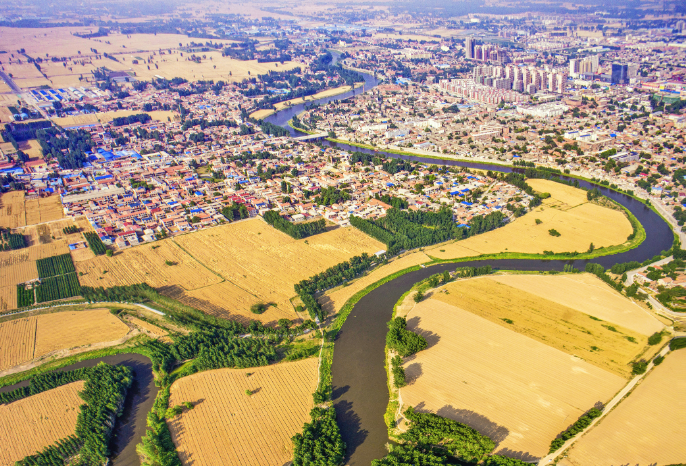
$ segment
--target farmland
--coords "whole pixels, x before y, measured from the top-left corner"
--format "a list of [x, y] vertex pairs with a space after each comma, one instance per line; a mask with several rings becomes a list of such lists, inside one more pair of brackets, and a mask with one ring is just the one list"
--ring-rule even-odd
[[93, 257], [87, 260], [74, 262], [78, 273], [83, 273], [79, 277], [82, 286], [101, 287], [110, 287], [118, 285], [127, 285], [145, 282], [154, 287], [177, 285], [187, 289], [193, 289], [203, 287], [221, 281], [221, 279], [201, 265], [170, 240], [165, 240], [120, 251], [112, 257], [102, 255]]
[[[202, 298], [212, 305], [225, 310], [226, 315], [232, 312], [240, 312], [249, 293], [262, 302], [273, 302], [283, 310], [290, 312], [290, 298], [295, 295], [293, 285], [301, 280], [363, 252], [373, 253], [385, 248], [382, 244], [370, 238], [354, 228], [340, 228], [301, 240], [296, 240], [278, 231], [258, 218], [205, 230], [176, 238], [175, 242], [198, 261], [233, 285], [214, 285], [196, 293], [189, 293], [190, 297]], [[275, 316], [269, 310], [259, 317], [272, 321]], [[225, 293], [223, 299], [217, 299], [213, 294], [215, 288]]]
[[[150, 80], [156, 75], [169, 79], [180, 77], [190, 80], [209, 79], [229, 81], [239, 81], [248, 77], [266, 73], [270, 70], [287, 70], [301, 64], [297, 62], [273, 63], [259, 63], [255, 60], [243, 61], [222, 57], [221, 51], [202, 52], [206, 57], [200, 64], [187, 60], [178, 49], [181, 44], [186, 45], [190, 42], [187, 36], [171, 34], [119, 34], [112, 32], [105, 38], [84, 39], [70, 34], [74, 32], [85, 32], [88, 28], [64, 27], [65, 28], [22, 29], [20, 36], [14, 32], [4, 33], [8, 28], [0, 28], [0, 48], [16, 50], [23, 47], [29, 56], [44, 55], [47, 51], [51, 56], [68, 57], [67, 66], [60, 62], [43, 61], [40, 69], [48, 76], [47, 80], [35, 67], [24, 60], [20, 63], [4, 64], [5, 71], [12, 74], [16, 85], [25, 88], [46, 85], [56, 88], [75, 86], [88, 86], [88, 80], [92, 78], [92, 71], [103, 66], [115, 71], [127, 71], [139, 79]], [[114, 54], [116, 61], [102, 57], [98, 59], [91, 51], [93, 47], [100, 53]], [[132, 63], [139, 56], [153, 59], [150, 64], [140, 60], [138, 64]], [[228, 45], [229, 40], [214, 40]]]
[[[352, 86], [341, 86], [336, 88], [325, 90], [310, 96], [301, 97], [276, 103], [275, 106], [277, 111], [296, 105], [310, 101], [341, 94], [352, 90]], [[273, 110], [265, 109], [254, 111], [250, 116], [253, 118], [258, 119], [264, 119], [275, 112]]]
[[[65, 127], [80, 125], [92, 124], [100, 122], [102, 123], [111, 122], [114, 118], [127, 116], [142, 113], [137, 110], [121, 110], [123, 111], [100, 112], [87, 114], [62, 117], [53, 119], [54, 123], [60, 126]], [[152, 111], [147, 113], [153, 120], [162, 121], [174, 121], [177, 117], [177, 113], [170, 111]]]
[[490, 278], [495, 281], [538, 296], [606, 321], [616, 324], [643, 335], [649, 336], [662, 330], [663, 326], [657, 319], [646, 310], [608, 286], [595, 276], [591, 274], [582, 273], [570, 275], [497, 275]]
[[0, 324], [0, 370], [4, 370], [33, 359], [34, 355], [37, 322], [36, 317], [31, 317], [5, 322]]
[[0, 323], [0, 370], [4, 370], [27, 362], [53, 352], [78, 347], [117, 340], [125, 336], [130, 329], [106, 309], [94, 309], [92, 310], [58, 312], [11, 320]]
[[0, 194], [0, 227], [11, 228], [15, 228], [60, 219], [64, 217], [60, 197], [55, 195], [43, 198], [38, 198], [26, 199], [23, 191], [11, 191], [6, 193]]
[[[599, 402], [607, 402], [625, 383], [624, 379], [580, 359], [460, 308], [434, 299], [428, 299], [418, 304], [408, 315], [408, 329], [424, 335], [429, 344], [429, 348], [418, 353], [404, 365], [409, 385], [399, 390], [404, 406], [420, 406], [421, 411], [429, 411], [467, 424], [498, 443], [496, 452], [525, 459], [539, 458], [547, 454], [550, 441], [575, 419]], [[459, 293], [451, 290], [451, 295]]]
[[301, 361], [248, 369], [222, 369], [195, 374], [178, 380], [171, 388], [170, 407], [187, 401], [195, 404], [194, 410], [186, 410], [169, 422], [173, 440], [183, 464], [198, 466], [220, 464], [254, 466], [263, 465], [268, 466], [288, 464], [292, 457], [291, 437], [301, 431], [304, 422], [309, 422], [309, 412], [313, 406], [311, 393], [316, 389], [317, 377], [317, 358], [310, 358]]
[[326, 312], [330, 314], [340, 311], [343, 305], [356, 293], [387, 276], [404, 269], [424, 263], [429, 262], [430, 258], [422, 252], [414, 252], [404, 256], [396, 258], [388, 264], [376, 268], [364, 275], [351, 281], [347, 285], [334, 288], [326, 292], [319, 300]]
[[80, 406], [83, 402], [77, 393], [83, 389], [84, 383], [80, 381], [69, 384], [5, 405], [0, 405], [0, 442], [3, 446], [0, 450], [0, 464], [9, 465], [29, 455], [37, 452], [49, 445], [74, 433]]
[[[16, 286], [0, 286], [0, 312], [9, 310], [17, 307], [17, 303], [16, 299], [17, 297]], [[6, 283], [5, 281], [1, 283]]]
[[11, 228], [15, 228], [26, 225], [26, 219], [24, 209], [24, 191], [11, 191], [1, 194], [0, 195], [0, 227]]
[[127, 316], [126, 320], [131, 323], [138, 327], [143, 329], [153, 337], [161, 337], [167, 335], [167, 331], [155, 325], [143, 320], [137, 318], [132, 316]]
[[686, 385], [682, 376], [686, 370], [686, 351], [679, 350], [666, 356], [664, 362], [647, 375], [632, 393], [573, 446], [567, 457], [557, 464], [564, 466], [584, 466], [590, 464], [605, 465], [618, 464], [644, 465], [681, 463], [686, 455], [686, 445], [683, 440], [683, 421], [686, 416]]
[[[633, 230], [629, 221], [622, 212], [588, 202], [585, 191], [547, 180], [535, 179], [526, 181], [537, 191], [550, 193], [551, 197], [543, 201], [543, 204], [504, 227], [460, 241], [435, 246], [427, 250], [428, 255], [442, 259], [465, 257], [504, 252], [513, 252], [542, 254], [545, 250], [558, 253], [569, 252], [586, 252], [592, 242], [595, 248], [624, 244]], [[562, 236], [554, 237], [549, 234], [550, 229], [556, 229]]]
[[[433, 299], [467, 310], [490, 321], [576, 357], [581, 358], [591, 364], [627, 378], [631, 372], [630, 362], [643, 353], [647, 345], [647, 336], [623, 327], [620, 321], [609, 323], [572, 308], [504, 284], [491, 278], [482, 277], [450, 283], [444, 288], [447, 293], [441, 292], [434, 293]], [[590, 289], [588, 296], [594, 296]]]

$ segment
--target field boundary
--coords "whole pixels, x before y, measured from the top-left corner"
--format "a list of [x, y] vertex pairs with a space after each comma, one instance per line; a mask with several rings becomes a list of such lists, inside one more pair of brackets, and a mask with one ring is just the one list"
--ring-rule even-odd
[[[596, 418], [583, 430], [568, 440], [558, 449], [554, 452], [547, 455], [539, 460], [538, 466], [547, 466], [551, 461], [559, 459], [565, 455], [571, 446], [588, 432], [607, 415], [612, 411], [626, 398], [631, 394], [640, 381], [650, 374], [655, 366], [653, 360], [656, 358], [652, 358], [648, 364], [647, 370], [642, 374], [637, 375], [626, 384], [622, 390], [615, 395], [605, 406], [600, 416]], [[669, 340], [662, 349], [655, 357], [661, 356], [664, 357], [670, 352], [669, 344], [671, 340]]]

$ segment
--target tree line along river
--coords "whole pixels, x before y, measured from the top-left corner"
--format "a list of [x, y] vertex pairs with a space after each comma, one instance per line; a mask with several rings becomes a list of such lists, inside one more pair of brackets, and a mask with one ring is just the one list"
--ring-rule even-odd
[[[596, 262], [608, 268], [617, 263], [636, 261], [642, 262], [671, 248], [673, 240], [672, 230], [662, 218], [641, 202], [603, 186], [580, 180], [580, 186], [587, 188], [598, 187], [602, 193], [628, 209], [644, 227], [647, 237], [637, 248], [621, 253], [589, 260], [566, 261], [510, 259], [438, 264], [403, 275], [377, 288], [365, 296], [355, 305], [336, 338], [332, 370], [334, 403], [342, 436], [347, 445], [347, 464], [354, 466], [368, 466], [372, 460], [385, 456], [388, 433], [383, 417], [389, 400], [384, 362], [386, 323], [390, 320], [395, 302], [415, 283], [433, 274], [458, 267], [490, 265], [496, 269], [536, 271], [563, 270], [564, 265], [571, 264], [582, 271], [587, 262]], [[65, 371], [94, 366], [100, 362], [129, 365], [135, 373], [135, 381], [128, 394], [123, 414], [118, 420], [113, 435], [111, 465], [116, 466], [131, 466], [141, 464], [135, 448], [145, 434], [147, 413], [151, 411], [158, 390], [155, 386], [150, 359], [138, 354], [120, 354], [80, 362], [57, 370]], [[512, 168], [495, 164], [491, 165], [464, 161], [435, 159], [426, 157], [401, 155], [337, 144], [341, 150], [359, 151], [431, 164], [466, 167], [510, 173]], [[295, 132], [287, 123], [291, 118], [305, 109], [303, 103], [270, 115], [266, 120]], [[323, 98], [309, 103], [325, 103], [359, 94], [364, 88], [359, 88], [341, 95]], [[372, 75], [364, 73], [366, 91], [376, 86], [378, 82]], [[0, 388], [0, 393], [28, 385], [28, 380], [14, 385]], [[334, 53], [334, 64], [340, 55]]]

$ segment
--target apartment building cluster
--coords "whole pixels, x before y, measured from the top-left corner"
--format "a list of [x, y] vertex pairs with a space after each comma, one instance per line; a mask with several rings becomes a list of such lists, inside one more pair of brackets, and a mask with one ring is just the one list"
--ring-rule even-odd
[[441, 80], [438, 85], [440, 89], [454, 95], [462, 97], [469, 100], [487, 104], [498, 104], [502, 102], [523, 102], [529, 99], [521, 93], [505, 88], [499, 88], [479, 83], [473, 79], [452, 79], [450, 80]]
[[472, 72], [474, 81], [480, 84], [498, 89], [511, 89], [516, 91], [534, 94], [542, 89], [553, 93], [564, 94], [566, 90], [568, 74], [564, 71], [556, 69], [546, 69], [529, 66], [530, 67], [507, 65], [509, 66], [492, 66], [488, 65], [475, 67]]
[[477, 44], [475, 38], [470, 36], [465, 39], [465, 56], [467, 59], [488, 62], [492, 62], [502, 64], [507, 63], [509, 59], [507, 52], [503, 49], [493, 44]]

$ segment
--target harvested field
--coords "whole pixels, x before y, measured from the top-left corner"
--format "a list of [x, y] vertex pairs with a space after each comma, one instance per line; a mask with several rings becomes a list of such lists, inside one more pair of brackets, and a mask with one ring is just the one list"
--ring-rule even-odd
[[143, 113], [150, 115], [153, 120], [167, 122], [168, 120], [175, 121], [178, 117], [176, 113], [171, 111], [158, 111], [144, 112], [140, 110], [120, 110], [122, 111], [102, 112], [56, 118], [52, 120], [55, 124], [63, 127], [67, 127], [81, 125], [99, 123], [106, 123], [111, 122], [114, 118]]
[[[385, 248], [383, 244], [367, 236], [355, 228], [340, 228], [301, 240], [296, 240], [270, 226], [261, 219], [253, 219], [208, 229], [176, 238], [175, 242], [197, 260], [245, 292], [254, 295], [263, 302], [273, 302], [284, 309], [290, 309], [289, 299], [295, 295], [293, 285], [300, 281], [363, 252], [373, 253]], [[237, 296], [236, 301], [226, 301], [214, 298], [212, 293], [208, 292], [206, 298], [211, 304], [224, 308], [229, 312], [244, 305], [245, 301], [251, 299], [244, 293], [229, 291], [228, 296], [233, 293]]]
[[[91, 27], [75, 27], [33, 28], [23, 28], [18, 33], [16, 28], [0, 27], [0, 49], [13, 50], [20, 48], [25, 48], [27, 54], [33, 56], [43, 55], [48, 51], [50, 56], [81, 57], [92, 55], [90, 48], [96, 48], [100, 54], [105, 53], [119, 53], [124, 52], [131, 53], [142, 50], [158, 51], [158, 49], [177, 48], [180, 41], [185, 43], [189, 41], [187, 37], [175, 34], [134, 34], [128, 35], [112, 32], [106, 37], [88, 39], [79, 37], [71, 33], [87, 33], [94, 29]], [[221, 43], [230, 43], [231, 41], [217, 40]], [[77, 51], [83, 52], [80, 56]], [[114, 61], [109, 62], [116, 65]]]
[[683, 463], [686, 453], [686, 445], [683, 429], [686, 416], [686, 382], [683, 375], [686, 371], [686, 351], [680, 350], [667, 354], [663, 363], [655, 368], [635, 389], [632, 393], [573, 446], [567, 457], [557, 464], [562, 466], [611, 465], [661, 465]]
[[19, 143], [19, 149], [26, 153], [31, 159], [35, 159], [42, 158], [42, 151], [40, 145], [36, 139], [32, 139], [27, 141], [23, 141]]
[[582, 273], [570, 275], [498, 275], [490, 278], [495, 281], [538, 296], [606, 321], [610, 323], [617, 324], [635, 332], [648, 336], [661, 331], [665, 326], [646, 310], [625, 297], [591, 274]]
[[[29, 260], [18, 262], [12, 262], [9, 258], [5, 260], [0, 259], [0, 284], [11, 286], [29, 281], [38, 278], [38, 274], [35, 261]], [[7, 255], [4, 257], [16, 257]]]
[[26, 216], [26, 224], [28, 225], [47, 222], [62, 219], [64, 215], [63, 209], [59, 195], [52, 195], [52, 196], [27, 200], [25, 204]]
[[[94, 256], [90, 259], [75, 262], [76, 271], [84, 274], [78, 278], [82, 286], [102, 287], [110, 287], [118, 285], [128, 285], [146, 282], [153, 287], [161, 287], [173, 285], [177, 285], [189, 290], [220, 282], [221, 278], [209, 271], [186, 253], [169, 239], [128, 249], [119, 252], [112, 257], [102, 256]], [[167, 261], [172, 264], [167, 266]]]
[[346, 286], [342, 286], [327, 291], [323, 296], [318, 298], [321, 305], [329, 314], [337, 313], [342, 307], [354, 294], [372, 284], [398, 271], [430, 261], [430, 258], [422, 252], [414, 252], [402, 257], [394, 259], [389, 264], [376, 268], [369, 273], [358, 278], [351, 282]]
[[69, 248], [64, 240], [52, 241], [47, 244], [40, 244], [37, 231], [25, 230], [21, 232], [30, 236], [29, 247], [16, 250], [4, 251], [0, 251], [0, 267], [5, 267], [9, 265], [23, 263], [57, 255], [69, 253]]
[[[251, 466], [279, 466], [290, 463], [292, 456], [292, 436], [301, 431], [304, 423], [309, 421], [309, 411], [313, 408], [312, 393], [317, 385], [317, 358], [311, 358], [300, 361], [247, 369], [223, 369], [204, 372], [185, 377], [174, 383], [171, 388], [170, 407], [188, 401], [196, 404], [193, 410], [186, 410], [169, 422], [170, 431], [183, 465], [197, 466], [223, 464]], [[248, 396], [245, 390], [249, 390], [254, 393]]]
[[[535, 190], [550, 193], [552, 197], [545, 200], [542, 205], [507, 225], [496, 230], [459, 241], [438, 245], [426, 250], [428, 255], [442, 259], [465, 257], [504, 252], [515, 252], [536, 254], [551, 251], [558, 253], [569, 252], [586, 252], [592, 242], [595, 248], [619, 245], [625, 243], [633, 230], [629, 221], [623, 212], [587, 202], [585, 191], [547, 180], [526, 180]], [[556, 230], [562, 235], [556, 238], [547, 233], [551, 228]], [[541, 220], [541, 224], [536, 225], [536, 219]]]
[[509, 456], [529, 460], [546, 456], [551, 440], [597, 402], [607, 402], [626, 382], [622, 378], [563, 352], [464, 310], [434, 299], [428, 299], [418, 304], [408, 315], [408, 329], [424, 334], [430, 347], [405, 362], [405, 368], [409, 385], [399, 390], [404, 406], [419, 406], [420, 411], [429, 411], [467, 424], [493, 439], [498, 445], [495, 452]]
[[[606, 322], [593, 319], [587, 314], [555, 302], [501, 283], [491, 278], [481, 277], [451, 283], [442, 288], [448, 292], [435, 292], [431, 298], [471, 312], [490, 321], [564, 352], [582, 359], [598, 367], [628, 378], [631, 372], [629, 363], [644, 352], [647, 345], [647, 337], [617, 324], [610, 325]], [[656, 351], [656, 347], [649, 350]]]
[[16, 286], [12, 285], [10, 286], [0, 286], [0, 312], [9, 310], [17, 308], [17, 290]]
[[7, 228], [16, 228], [60, 219], [64, 217], [63, 210], [60, 199], [58, 195], [54, 195], [42, 198], [25, 198], [23, 192], [12, 191], [0, 195], [0, 226]]
[[168, 333], [167, 331], [161, 328], [146, 321], [137, 318], [132, 316], [127, 316], [126, 320], [130, 322], [136, 326], [143, 329], [153, 336], [157, 337], [161, 337], [167, 335]]
[[[341, 94], [352, 90], [352, 87], [347, 85], [322, 91], [310, 96], [301, 97], [277, 103], [274, 105], [277, 111], [296, 105], [310, 101]], [[257, 119], [262, 119], [268, 117], [276, 111], [269, 109], [261, 109], [250, 114], [250, 117]], [[355, 86], [356, 88], [361, 86], [361, 84]]]
[[138, 79], [151, 80], [157, 75], [170, 79], [177, 77], [181, 77], [191, 81], [205, 79], [223, 80], [229, 82], [234, 82], [259, 75], [266, 74], [270, 71], [286, 71], [298, 66], [304, 66], [299, 61], [291, 61], [283, 63], [272, 62], [266, 63], [259, 63], [255, 60], [237, 60], [227, 57], [222, 57], [221, 52], [210, 51], [201, 53], [208, 57], [199, 64], [188, 60], [188, 53], [181, 57], [179, 52], [172, 50], [172, 55], [154, 56], [153, 61], [157, 66], [150, 65], [150, 70], [147, 64], [140, 62], [136, 65], [131, 63], [136, 54], [127, 55], [122, 66], [135, 72]]
[[84, 382], [78, 381], [5, 405], [0, 405], [0, 444], [4, 446], [0, 450], [0, 465], [11, 465], [27, 456], [37, 452], [59, 440], [74, 434], [78, 415], [83, 401], [78, 394], [83, 388]]
[[0, 324], [0, 370], [8, 369], [43, 356], [54, 351], [118, 340], [128, 334], [129, 328], [106, 309], [96, 309], [92, 310], [58, 312], [11, 320]]
[[0, 370], [4, 370], [30, 360], [34, 357], [37, 321], [36, 316], [0, 323]]
[[[293, 308], [289, 303], [282, 303], [279, 307], [271, 306], [263, 314], [254, 314], [249, 310], [251, 305], [264, 302], [261, 298], [246, 290], [228, 281], [224, 281], [210, 286], [186, 292], [182, 290], [170, 288], [163, 289], [162, 293], [197, 309], [218, 317], [229, 317], [246, 323], [250, 320], [258, 320], [263, 323], [274, 323], [282, 318], [294, 319], [295, 315]], [[232, 303], [230, 305], [222, 303]]]
[[0, 195], [0, 227], [9, 228], [15, 228], [26, 225], [24, 206], [24, 191], [11, 191], [1, 194]]
[[106, 309], [95, 309], [82, 311], [60, 312], [36, 316], [38, 320], [36, 335], [36, 344], [35, 357], [39, 357], [56, 350], [64, 349], [102, 342], [114, 341], [123, 337], [128, 333], [129, 328]]
[[[11, 111], [6, 107], [0, 105], [0, 123], [9, 123], [14, 121]], [[3, 82], [5, 81], [0, 80], [0, 93], [5, 92], [11, 92], [11, 89]]]

